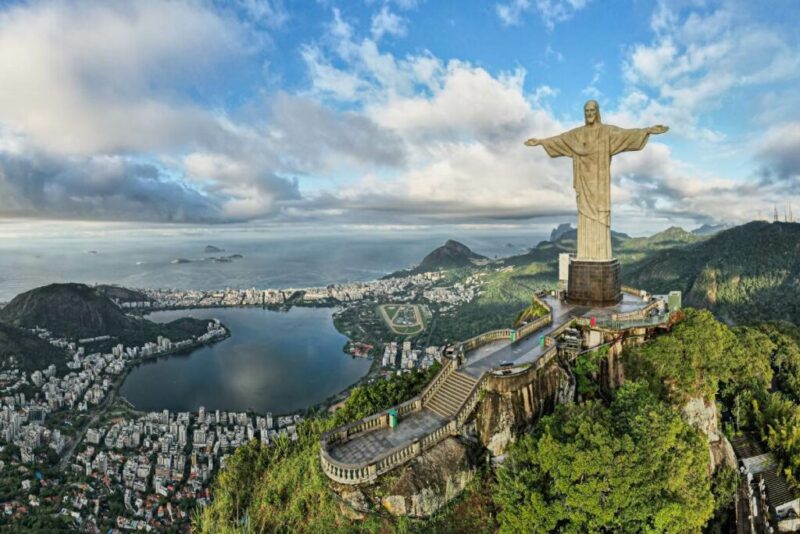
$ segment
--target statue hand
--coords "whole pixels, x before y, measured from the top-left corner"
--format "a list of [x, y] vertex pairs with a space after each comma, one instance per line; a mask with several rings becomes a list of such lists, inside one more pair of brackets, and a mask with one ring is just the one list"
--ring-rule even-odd
[[527, 146], [531, 146], [531, 147], [540, 145], [540, 140], [535, 138], [531, 138], [527, 140], [523, 143]]
[[651, 134], [661, 134], [666, 133], [669, 129], [669, 127], [662, 125], [656, 125], [649, 128], [648, 131]]

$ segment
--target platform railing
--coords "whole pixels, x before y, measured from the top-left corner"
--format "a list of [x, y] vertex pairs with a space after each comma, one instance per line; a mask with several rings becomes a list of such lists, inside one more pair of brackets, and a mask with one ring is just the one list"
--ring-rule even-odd
[[[389, 409], [350, 424], [332, 430], [323, 434], [320, 441], [320, 459], [323, 470], [330, 479], [343, 484], [360, 484], [372, 482], [380, 475], [414, 458], [443, 440], [458, 433], [478, 403], [485, 384], [486, 371], [479, 378], [455, 414], [442, 425], [416, 440], [403, 444], [366, 461], [352, 464], [337, 460], [330, 455], [330, 446], [350, 440], [360, 434], [389, 427]], [[456, 345], [455, 357], [444, 359], [442, 368], [419, 395], [395, 407], [400, 421], [409, 414], [423, 409], [451, 374], [459, 368], [459, 355], [500, 339], [520, 340], [552, 322], [552, 309], [536, 295], [532, 297], [547, 309], [547, 314], [517, 329], [500, 329], [487, 332]], [[548, 347], [544, 354], [556, 349], [553, 340], [546, 339], [545, 343]]]

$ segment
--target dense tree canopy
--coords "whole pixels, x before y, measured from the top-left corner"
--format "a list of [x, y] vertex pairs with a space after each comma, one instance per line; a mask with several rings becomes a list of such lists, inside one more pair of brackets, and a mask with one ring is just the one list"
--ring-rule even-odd
[[709, 311], [690, 309], [685, 310], [684, 320], [675, 325], [669, 334], [658, 337], [638, 348], [626, 352], [625, 365], [626, 375], [633, 379], [645, 379], [653, 391], [658, 391], [675, 403], [679, 403], [693, 397], [714, 398], [720, 382], [730, 381], [742, 368], [742, 362], [738, 360], [745, 355], [731, 349], [736, 346], [736, 338], [727, 326], [717, 321]]
[[644, 532], [682, 532], [701, 528], [713, 514], [714, 503], [706, 470], [708, 454], [704, 441], [679, 415], [649, 392], [644, 383], [623, 385], [609, 407], [597, 402], [560, 406], [553, 415], [542, 419], [535, 435], [525, 437], [516, 444], [498, 475], [497, 503], [500, 510], [501, 532]]

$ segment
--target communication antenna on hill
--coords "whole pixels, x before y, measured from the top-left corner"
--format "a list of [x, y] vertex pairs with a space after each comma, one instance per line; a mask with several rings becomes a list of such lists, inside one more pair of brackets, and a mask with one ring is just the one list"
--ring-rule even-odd
[[787, 202], [788, 220], [787, 222], [793, 223], [793, 215], [791, 206], [791, 202]]
[[778, 212], [777, 207], [778, 206], [774, 205], [774, 222], [779, 222], [779, 216]]

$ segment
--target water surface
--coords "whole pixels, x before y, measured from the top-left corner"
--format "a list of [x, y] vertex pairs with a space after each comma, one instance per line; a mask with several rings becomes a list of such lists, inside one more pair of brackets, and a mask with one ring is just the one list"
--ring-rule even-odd
[[203, 319], [217, 318], [231, 329], [232, 336], [214, 345], [197, 349], [188, 355], [171, 356], [142, 364], [131, 371], [121, 388], [121, 394], [141, 410], [150, 411], [167, 409], [175, 411], [195, 411], [199, 407], [232, 411], [253, 410], [257, 412], [288, 413], [307, 408], [343, 390], [369, 372], [370, 360], [352, 357], [341, 350], [348, 339], [334, 329], [331, 317], [332, 310], [320, 308], [294, 308], [287, 313], [254, 308], [217, 308], [207, 309], [163, 311], [150, 314], [147, 318], [159, 322], [167, 322], [183, 316], [190, 316]]

